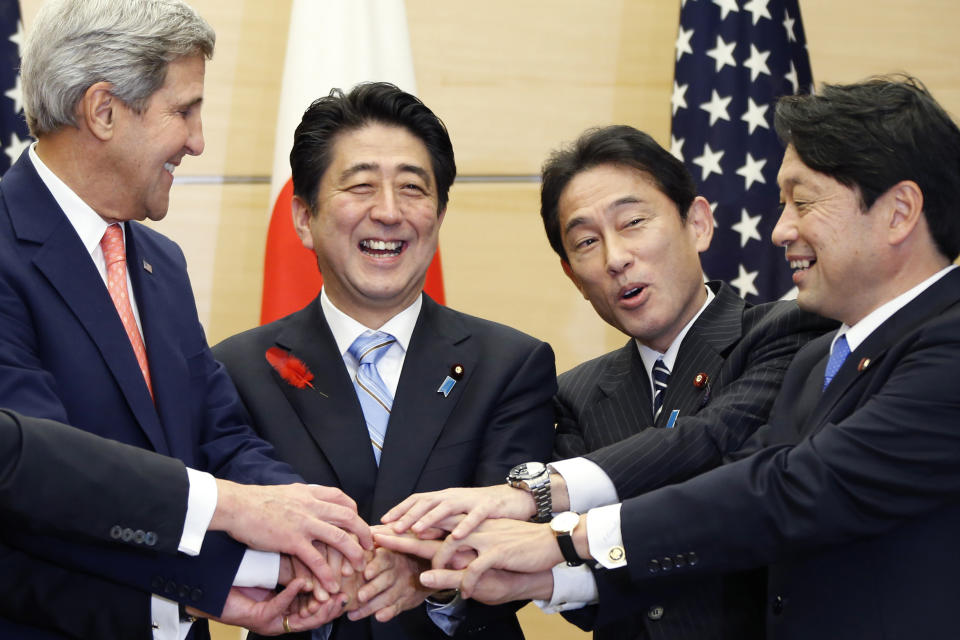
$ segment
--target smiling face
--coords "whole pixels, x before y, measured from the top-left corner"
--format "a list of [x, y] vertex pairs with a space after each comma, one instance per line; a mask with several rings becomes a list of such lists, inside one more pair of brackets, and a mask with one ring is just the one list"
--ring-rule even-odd
[[114, 219], [160, 220], [166, 215], [169, 204], [169, 193], [173, 180], [173, 171], [185, 155], [200, 155], [204, 147], [200, 112], [204, 85], [205, 61], [200, 55], [176, 59], [169, 63], [164, 84], [150, 98], [144, 111], [138, 115], [118, 100], [113, 100], [116, 133], [111, 143], [110, 169], [116, 177], [113, 202], [118, 206], [111, 207], [109, 216]]
[[564, 264], [565, 272], [605, 321], [655, 350], [665, 351], [676, 336], [705, 302], [706, 295], [698, 254], [709, 246], [713, 228], [709, 204], [701, 197], [696, 198], [683, 222], [673, 201], [663, 194], [648, 175], [635, 169], [618, 165], [601, 165], [577, 174], [564, 189], [559, 200], [559, 220], [563, 243], [569, 262]]
[[852, 325], [879, 305], [877, 292], [883, 290], [889, 277], [878, 258], [886, 243], [886, 232], [880, 215], [871, 215], [873, 208], [883, 206], [882, 198], [870, 210], [864, 211], [858, 191], [806, 166], [792, 146], [788, 145], [778, 177], [783, 210], [772, 235], [774, 244], [785, 247], [786, 258], [794, 270], [793, 281], [798, 289], [797, 303], [804, 309]]
[[338, 308], [369, 327], [376, 328], [411, 304], [421, 292], [428, 267], [437, 247], [438, 235], [444, 212], [439, 212], [435, 181], [428, 152], [422, 141], [403, 128], [376, 123], [339, 134], [334, 142], [331, 163], [320, 180], [315, 212], [300, 197], [293, 197], [293, 221], [304, 246], [315, 251], [327, 294]]

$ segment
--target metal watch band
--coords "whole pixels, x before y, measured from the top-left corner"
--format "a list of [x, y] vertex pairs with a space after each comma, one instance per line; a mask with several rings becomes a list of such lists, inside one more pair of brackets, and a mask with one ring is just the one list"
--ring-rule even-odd
[[536, 508], [536, 513], [532, 521], [540, 523], [550, 522], [552, 512], [552, 502], [550, 476], [549, 470], [545, 473], [546, 477], [545, 480], [530, 490], [535, 502]]

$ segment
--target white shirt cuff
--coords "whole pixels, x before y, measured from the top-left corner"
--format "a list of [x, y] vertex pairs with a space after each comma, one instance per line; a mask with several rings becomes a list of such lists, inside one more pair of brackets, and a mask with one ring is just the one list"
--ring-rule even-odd
[[236, 587], [256, 587], [268, 589], [276, 588], [278, 582], [280, 563], [280, 555], [275, 552], [266, 552], [247, 549], [238, 568], [233, 584]]
[[151, 595], [151, 617], [153, 629], [152, 636], [153, 640], [185, 640], [193, 622], [181, 622], [179, 615], [179, 606], [177, 602], [159, 596]]
[[591, 509], [587, 514], [586, 520], [589, 551], [592, 557], [602, 566], [608, 569], [612, 569], [626, 566], [627, 562], [620, 526], [621, 521], [620, 516], [621, 503]]
[[552, 572], [554, 586], [551, 600], [533, 600], [534, 604], [546, 613], [550, 614], [583, 607], [598, 602], [598, 589], [592, 572], [585, 564], [572, 567], [563, 562], [553, 567]]
[[182, 535], [179, 546], [179, 551], [188, 555], [195, 556], [199, 554], [206, 533], [216, 508], [218, 496], [216, 481], [211, 474], [195, 470], [188, 467], [187, 472], [189, 488], [186, 513]]
[[550, 467], [564, 478], [569, 496], [570, 510], [579, 513], [583, 513], [595, 507], [613, 504], [619, 502], [615, 486], [599, 465], [585, 458], [574, 458], [550, 463]]

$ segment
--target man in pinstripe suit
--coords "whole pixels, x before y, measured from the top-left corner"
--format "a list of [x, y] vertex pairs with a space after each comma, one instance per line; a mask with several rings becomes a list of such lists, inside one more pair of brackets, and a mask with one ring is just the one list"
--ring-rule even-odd
[[[566, 274], [603, 319], [631, 338], [622, 348], [585, 363], [560, 376], [554, 459], [577, 458], [552, 465], [561, 476], [606, 494], [603, 503], [612, 504], [660, 486], [681, 481], [720, 464], [725, 454], [736, 450], [766, 420], [789, 362], [799, 348], [834, 325], [787, 302], [750, 306], [725, 283], [705, 283], [698, 254], [709, 247], [714, 225], [708, 202], [696, 194], [694, 183], [684, 166], [646, 134], [626, 125], [586, 131], [573, 145], [554, 153], [544, 166], [541, 213], [547, 234]], [[678, 588], [660, 588], [654, 599], [638, 598], [644, 605], [633, 619], [626, 618], [609, 625], [595, 626], [591, 608], [566, 614], [571, 621], [596, 631], [597, 638], [746, 638], [762, 636], [762, 573], [710, 578]], [[553, 570], [553, 598], [543, 606], [551, 612], [590, 602], [596, 592], [589, 569], [559, 565]], [[578, 495], [573, 494], [569, 507], [578, 512]]]

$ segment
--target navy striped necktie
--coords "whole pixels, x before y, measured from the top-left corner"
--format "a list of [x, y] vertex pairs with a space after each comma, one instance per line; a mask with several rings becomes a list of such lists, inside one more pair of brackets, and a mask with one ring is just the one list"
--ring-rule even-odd
[[652, 373], [654, 388], [653, 408], [654, 414], [655, 421], [663, 407], [664, 398], [670, 375], [670, 371], [664, 363], [662, 357], [655, 362]]

